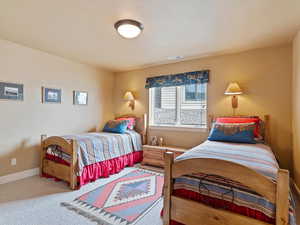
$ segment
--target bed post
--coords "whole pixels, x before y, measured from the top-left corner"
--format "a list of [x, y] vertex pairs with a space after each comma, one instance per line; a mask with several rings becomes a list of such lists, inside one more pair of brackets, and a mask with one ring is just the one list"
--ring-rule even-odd
[[265, 130], [263, 131], [265, 131], [264, 135], [264, 139], [266, 143], [266, 144], [271, 145], [270, 129], [270, 115], [264, 115]]
[[70, 188], [73, 190], [75, 190], [77, 185], [77, 176], [76, 172], [77, 158], [77, 144], [76, 140], [71, 140], [72, 152], [70, 168]]
[[163, 218], [163, 223], [164, 225], [168, 225], [170, 224], [171, 214], [171, 196], [173, 187], [172, 186], [172, 165], [174, 161], [174, 153], [172, 152], [165, 152], [164, 156], [165, 160], [165, 164], [164, 166], [165, 170], [164, 177], [164, 199]]
[[145, 112], [143, 115], [143, 124], [142, 139], [142, 143], [143, 145], [147, 144], [147, 125], [148, 121], [147, 119], [147, 115]]
[[210, 114], [208, 116], [208, 127], [207, 125], [208, 129], [208, 131], [209, 133], [211, 129], [214, 121], [214, 115]]
[[42, 135], [41, 136], [40, 142], [41, 140], [40, 146], [41, 144], [40, 151], [40, 176], [42, 176], [43, 172], [43, 163], [45, 156], [44, 141], [47, 137], [48, 136], [44, 134]]
[[277, 181], [276, 200], [276, 225], [288, 225], [289, 223], [289, 174], [289, 170], [279, 169], [278, 172]]

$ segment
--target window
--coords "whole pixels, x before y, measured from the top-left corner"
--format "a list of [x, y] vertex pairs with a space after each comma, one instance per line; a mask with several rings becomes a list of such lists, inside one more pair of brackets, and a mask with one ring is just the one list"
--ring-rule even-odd
[[159, 87], [150, 88], [150, 125], [155, 126], [162, 126], [185, 127], [193, 127], [206, 128], [207, 122], [207, 82], [202, 84], [195, 84], [179, 86], [165, 87]]
[[186, 85], [184, 89], [185, 89], [184, 94], [184, 99], [186, 102], [191, 101], [199, 101], [204, 100], [205, 102], [206, 94], [206, 90], [200, 86], [204, 86], [201, 84], [193, 84], [191, 85]]

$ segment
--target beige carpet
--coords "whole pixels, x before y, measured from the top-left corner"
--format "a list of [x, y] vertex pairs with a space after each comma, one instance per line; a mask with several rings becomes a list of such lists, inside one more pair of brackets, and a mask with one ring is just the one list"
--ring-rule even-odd
[[[0, 185], [0, 224], [3, 225], [93, 225], [97, 224], [90, 221], [84, 217], [77, 214], [59, 205], [62, 202], [69, 202], [73, 200], [77, 197], [99, 186], [109, 182], [112, 180], [124, 175], [134, 169], [132, 168], [126, 168], [121, 172], [108, 178], [97, 180], [96, 182], [83, 186], [80, 190], [74, 191], [70, 190], [64, 182], [55, 182], [50, 179], [41, 178], [37, 176], [17, 181], [12, 183]], [[160, 211], [162, 207], [162, 202], [152, 209], [151, 212], [140, 220], [137, 225], [163, 225], [160, 216]]]
[[[99, 186], [109, 182], [112, 180], [124, 175], [132, 170], [134, 168], [126, 168], [121, 172], [108, 178], [99, 180], [93, 183], [83, 186], [80, 190], [74, 191], [70, 190], [64, 182], [55, 182], [50, 179], [41, 178], [37, 176], [32, 177], [7, 184], [0, 185], [0, 225], [92, 225], [96, 224], [81, 216], [60, 206], [60, 202], [68, 202], [88, 191], [92, 190]], [[138, 225], [163, 225], [160, 216], [160, 211], [162, 207], [162, 202], [157, 206], [151, 212], [138, 223]], [[297, 202], [297, 220], [299, 225], [300, 225], [300, 200], [296, 198]]]

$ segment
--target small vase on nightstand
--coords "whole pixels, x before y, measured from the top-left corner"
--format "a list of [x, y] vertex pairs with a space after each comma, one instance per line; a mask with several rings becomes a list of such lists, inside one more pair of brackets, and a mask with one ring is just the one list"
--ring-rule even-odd
[[158, 145], [157, 141], [158, 143], [157, 137], [155, 136], [153, 136], [150, 143], [152, 146], [157, 146]]
[[159, 146], [163, 146], [164, 142], [164, 141], [163, 137], [160, 137], [158, 143], [159, 141]]

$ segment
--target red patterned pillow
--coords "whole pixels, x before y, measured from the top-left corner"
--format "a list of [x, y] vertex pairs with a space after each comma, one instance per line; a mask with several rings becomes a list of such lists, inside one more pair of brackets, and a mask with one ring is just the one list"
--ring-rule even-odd
[[123, 118], [119, 118], [115, 120], [125, 120], [129, 121], [128, 126], [127, 128], [133, 130], [135, 125], [135, 120], [137, 120], [133, 117], [121, 117]]
[[250, 123], [254, 122], [256, 125], [256, 127], [254, 131], [254, 135], [255, 137], [259, 137], [261, 136], [259, 132], [260, 130], [260, 118], [258, 116], [255, 116], [251, 117], [220, 117], [216, 118], [216, 122], [219, 123]]

